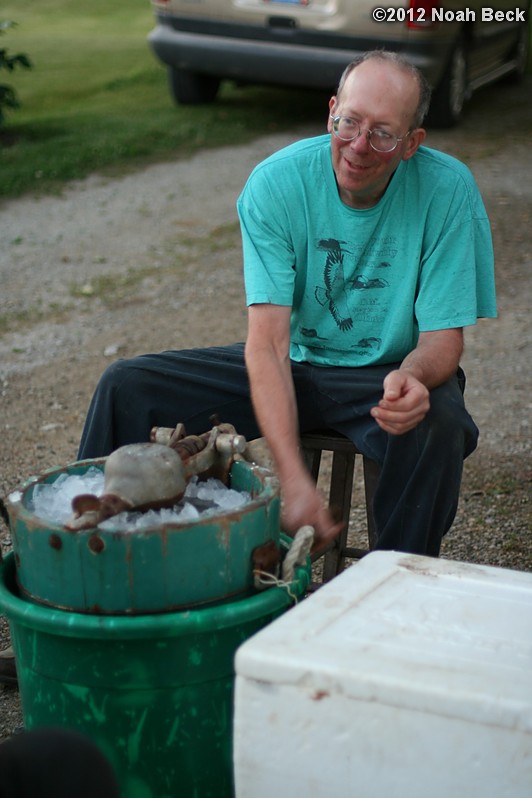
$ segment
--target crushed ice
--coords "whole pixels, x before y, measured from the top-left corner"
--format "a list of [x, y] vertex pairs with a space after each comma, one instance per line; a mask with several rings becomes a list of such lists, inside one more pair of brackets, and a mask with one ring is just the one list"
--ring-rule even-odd
[[[238, 491], [227, 487], [220, 481], [213, 478], [203, 481], [194, 476], [188, 484], [183, 499], [172, 508], [165, 508], [158, 510], [150, 510], [144, 513], [134, 512], [124, 512], [110, 518], [100, 524], [98, 528], [107, 530], [130, 531], [169, 524], [193, 522], [211, 516], [237, 509], [251, 500], [251, 496], [248, 492]], [[104, 488], [104, 474], [101, 469], [91, 466], [81, 475], [62, 473], [55, 481], [48, 483], [37, 483], [34, 487], [30, 509], [35, 515], [52, 524], [63, 525], [70, 519], [72, 512], [72, 498], [82, 494], [102, 495]]]

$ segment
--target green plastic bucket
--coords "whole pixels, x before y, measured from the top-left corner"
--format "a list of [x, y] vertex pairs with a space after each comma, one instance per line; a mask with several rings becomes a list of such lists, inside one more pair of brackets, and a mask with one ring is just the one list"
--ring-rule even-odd
[[189, 611], [139, 616], [100, 616], [70, 612], [37, 604], [21, 596], [16, 584], [14, 555], [10, 554], [1, 565], [0, 609], [8, 618], [16, 657], [24, 722], [27, 729], [57, 724], [86, 733], [108, 757], [119, 779], [123, 798], [227, 798], [233, 795], [232, 738], [234, 671], [234, 655], [240, 644], [292, 606], [294, 597], [303, 598], [310, 579], [310, 564], [297, 570], [289, 592], [284, 587], [274, 587], [241, 600]]

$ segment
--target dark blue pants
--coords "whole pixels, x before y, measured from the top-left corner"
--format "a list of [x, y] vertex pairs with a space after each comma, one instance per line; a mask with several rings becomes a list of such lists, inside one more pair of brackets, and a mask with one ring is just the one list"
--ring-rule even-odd
[[[352, 440], [360, 451], [381, 465], [381, 474], [375, 497], [374, 512], [380, 548], [437, 556], [443, 536], [451, 526], [456, 512], [464, 458], [476, 447], [478, 430], [465, 408], [463, 398], [464, 379], [461, 370], [453, 379], [431, 391], [431, 409], [421, 424], [403, 436], [392, 436], [382, 431], [368, 412], [382, 397], [384, 376], [398, 364], [360, 368], [320, 367], [293, 362], [292, 369], [298, 405], [300, 432], [327, 427], [342, 433]], [[222, 421], [234, 424], [239, 433], [251, 440], [260, 435], [252, 407], [242, 344], [228, 346], [151, 354], [115, 362], [104, 372], [91, 402], [79, 450], [79, 459], [102, 457], [122, 445], [148, 440], [152, 426], [173, 426], [182, 421], [188, 433], [204, 432], [212, 426], [211, 416], [216, 413]]]

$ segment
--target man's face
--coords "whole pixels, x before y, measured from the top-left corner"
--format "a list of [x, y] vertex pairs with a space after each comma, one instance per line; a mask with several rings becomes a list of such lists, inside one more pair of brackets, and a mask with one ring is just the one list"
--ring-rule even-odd
[[[379, 60], [369, 60], [356, 67], [349, 75], [340, 96], [331, 98], [329, 105], [331, 115], [349, 117], [357, 122], [362, 129], [361, 135], [353, 141], [343, 141], [332, 133], [332, 122], [330, 118], [328, 128], [331, 133], [332, 160], [341, 198], [346, 204], [356, 208], [367, 208], [376, 204], [384, 192], [390, 179], [401, 160], [411, 158], [425, 137], [425, 131], [419, 128], [413, 130], [413, 120], [419, 97], [419, 90], [415, 78], [395, 65]], [[384, 153], [375, 151], [369, 143], [367, 130], [381, 129], [398, 137], [405, 137], [392, 152]]]

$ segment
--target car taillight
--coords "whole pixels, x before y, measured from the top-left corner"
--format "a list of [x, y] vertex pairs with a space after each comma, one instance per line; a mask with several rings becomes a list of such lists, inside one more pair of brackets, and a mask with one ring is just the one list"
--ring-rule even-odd
[[440, 9], [441, 3], [437, 0], [409, 0], [409, 9], [406, 22], [408, 28], [413, 29], [425, 29], [435, 27], [438, 23], [433, 18], [433, 9]]

